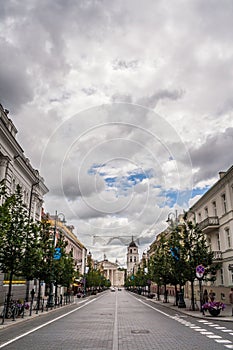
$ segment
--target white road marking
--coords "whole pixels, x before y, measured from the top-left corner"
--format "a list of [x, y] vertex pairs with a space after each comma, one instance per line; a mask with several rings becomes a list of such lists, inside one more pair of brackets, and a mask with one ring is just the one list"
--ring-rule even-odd
[[114, 325], [113, 334], [113, 343], [112, 350], [118, 350], [118, 303], [117, 294], [116, 292], [116, 296], [115, 311]]
[[[148, 307], [149, 307], [162, 314], [177, 321], [182, 324], [189, 327], [189, 328], [194, 330], [207, 337], [214, 340], [214, 341], [222, 344], [226, 344], [228, 345], [224, 345], [226, 348], [233, 349], [233, 344], [228, 344], [231, 343], [231, 341], [230, 340], [222, 339], [222, 337], [206, 330], [188, 321], [181, 319], [179, 315], [172, 316], [142, 301], [141, 299], [135, 298], [136, 299]], [[227, 330], [226, 327], [219, 326], [218, 324], [214, 324], [211, 322], [204, 320], [199, 320], [198, 322], [209, 326], [222, 331], [223, 332], [231, 332], [231, 330]], [[229, 333], [227, 334], [233, 335], [233, 333]]]
[[206, 337], [216, 339], [220, 339], [223, 337], [216, 335], [209, 335]]
[[96, 300], [96, 298], [95, 298], [91, 300], [73, 310], [68, 312], [67, 313], [60, 316], [41, 325], [27, 332], [20, 335], [19, 336], [12, 339], [7, 342], [0, 345], [0, 348], [2, 348], [24, 337], [28, 335], [29, 334], [33, 333], [38, 330], [56, 321], [73, 313], [87, 305]]
[[219, 330], [223, 330], [227, 328], [225, 327], [214, 327]]
[[231, 343], [231, 341], [229, 340], [219, 339], [214, 340], [218, 343]]

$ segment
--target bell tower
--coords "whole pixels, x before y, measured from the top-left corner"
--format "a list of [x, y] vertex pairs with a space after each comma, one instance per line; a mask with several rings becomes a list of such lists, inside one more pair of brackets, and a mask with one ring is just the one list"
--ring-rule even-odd
[[138, 247], [135, 242], [132, 235], [132, 240], [128, 247], [127, 254], [127, 275], [130, 275], [136, 272], [137, 266], [139, 262], [139, 258]]

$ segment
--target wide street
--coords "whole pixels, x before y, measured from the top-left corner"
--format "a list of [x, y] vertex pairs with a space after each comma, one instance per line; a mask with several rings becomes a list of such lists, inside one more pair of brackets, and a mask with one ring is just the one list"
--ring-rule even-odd
[[88, 349], [95, 350], [99, 349], [118, 350], [185, 349], [213, 349], [233, 349], [233, 322], [218, 322], [204, 317], [196, 318], [184, 314], [178, 309], [174, 310], [154, 301], [123, 290], [121, 291], [116, 290], [116, 292], [107, 291], [99, 295], [83, 299], [76, 299], [74, 304], [60, 308], [23, 322], [16, 321], [13, 325], [0, 329], [0, 349], [12, 349], [23, 350], [27, 349], [54, 350]]

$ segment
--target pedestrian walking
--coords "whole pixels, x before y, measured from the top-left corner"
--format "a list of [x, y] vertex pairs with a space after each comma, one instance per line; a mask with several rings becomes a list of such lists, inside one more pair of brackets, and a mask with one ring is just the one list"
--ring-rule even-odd
[[208, 295], [207, 289], [205, 289], [203, 295], [203, 304], [207, 303], [209, 298]]
[[232, 317], [233, 315], [233, 288], [231, 288], [231, 291], [229, 293], [229, 301], [231, 305], [232, 309]]
[[211, 302], [213, 302], [215, 299], [215, 294], [212, 289], [211, 289], [209, 293], [209, 297]]

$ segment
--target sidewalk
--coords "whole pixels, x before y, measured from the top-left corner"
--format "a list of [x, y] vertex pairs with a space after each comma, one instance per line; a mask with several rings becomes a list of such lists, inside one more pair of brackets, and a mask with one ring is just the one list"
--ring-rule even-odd
[[[205, 312], [204, 316], [200, 310], [194, 311], [191, 310], [191, 300], [187, 299], [185, 299], [186, 308], [178, 308], [178, 306], [175, 306], [174, 301], [175, 301], [174, 297], [170, 296], [168, 298], [168, 303], [163, 302], [163, 294], [160, 301], [159, 301], [155, 299], [148, 299], [163, 306], [177, 311], [178, 312], [194, 317], [199, 318], [205, 318], [209, 320], [211, 319], [217, 321], [227, 321], [232, 322], [233, 320], [232, 312], [232, 308], [230, 304], [226, 304], [226, 308], [222, 311], [221, 312], [219, 316], [214, 317], [210, 315], [208, 311]], [[200, 305], [197, 306], [200, 308]]]
[[[40, 309], [38, 313], [37, 314], [36, 310], [33, 310], [30, 317], [30, 310], [25, 310], [23, 318], [21, 315], [16, 318], [13, 320], [12, 318], [8, 319], [4, 318], [4, 322], [2, 325], [2, 318], [0, 318], [0, 331], [5, 328], [7, 327], [16, 325], [22, 322], [26, 322], [31, 320], [36, 317], [41, 317], [46, 315], [49, 313], [57, 311], [62, 309], [67, 308], [75, 304], [72, 302], [62, 306], [58, 306], [51, 309], [46, 309], [42, 312]], [[4, 307], [0, 307], [0, 315], [1, 313]]]

